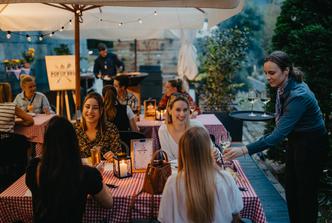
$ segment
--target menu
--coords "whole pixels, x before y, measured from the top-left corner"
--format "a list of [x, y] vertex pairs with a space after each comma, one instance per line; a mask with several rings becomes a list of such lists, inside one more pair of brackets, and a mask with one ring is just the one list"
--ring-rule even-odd
[[131, 140], [131, 154], [132, 162], [133, 172], [144, 172], [147, 168], [147, 166], [151, 160], [153, 153], [153, 146], [152, 139], [134, 139], [136, 140]]

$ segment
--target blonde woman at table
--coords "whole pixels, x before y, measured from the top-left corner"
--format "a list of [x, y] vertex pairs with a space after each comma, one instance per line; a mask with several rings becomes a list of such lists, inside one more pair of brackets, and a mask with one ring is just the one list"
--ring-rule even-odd
[[15, 97], [14, 103], [23, 110], [27, 112], [31, 112], [36, 113], [38, 114], [43, 113], [47, 114], [54, 113], [51, 108], [49, 102], [47, 98], [44, 94], [40, 92], [36, 92], [36, 85], [34, 77], [33, 77], [29, 75], [21, 75], [20, 78], [20, 85], [22, 89], [22, 92]]
[[107, 85], [103, 87], [102, 93], [104, 101], [105, 113], [106, 119], [111, 122], [115, 124], [119, 131], [126, 131], [130, 130], [135, 131], [137, 132], [138, 130], [135, 119], [135, 115], [132, 110], [128, 105], [121, 105], [117, 98], [117, 92], [116, 88], [111, 85]]
[[[167, 104], [165, 116], [165, 122], [159, 127], [158, 133], [161, 149], [167, 153], [170, 160], [176, 160], [178, 157], [178, 144], [179, 140], [186, 130], [194, 126], [198, 126], [203, 128], [207, 131], [203, 125], [199, 122], [195, 120], [190, 119], [189, 102], [186, 96], [180, 93], [175, 93], [171, 95]], [[217, 161], [221, 160], [220, 159], [220, 153], [218, 149], [212, 146], [214, 155]]]
[[75, 131], [71, 123], [64, 118], [56, 116], [51, 119], [45, 132], [42, 156], [31, 160], [26, 173], [26, 184], [32, 193], [33, 223], [39, 223], [46, 222], [50, 223], [61, 222], [67, 223], [78, 222], [82, 222], [82, 219], [88, 194], [92, 196], [104, 207], [109, 208], [113, 207], [113, 199], [111, 193], [103, 182], [100, 172], [96, 169], [88, 166], [82, 165], [78, 143]]
[[186, 222], [199, 223], [203, 222], [206, 223], [219, 222], [224, 223], [239, 222], [240, 218], [239, 214], [243, 207], [243, 203], [241, 194], [233, 178], [230, 174], [216, 166], [211, 153], [211, 144], [209, 135], [205, 129], [201, 127], [192, 127], [183, 134], [179, 141], [178, 173], [170, 176], [167, 181], [162, 196], [159, 211], [158, 220], [162, 223], [188, 223]]
[[15, 181], [17, 177], [21, 176], [24, 171], [26, 167], [27, 161], [27, 155], [31, 152], [30, 148], [30, 144], [27, 140], [25, 136], [16, 134], [14, 133], [15, 119], [15, 115], [21, 119], [20, 124], [27, 126], [32, 125], [34, 122], [33, 118], [28, 114], [11, 102], [12, 100], [11, 87], [9, 83], [0, 83], [0, 149], [1, 153], [0, 160], [0, 182], [2, 182], [0, 186], [0, 191], [2, 186], [4, 187]]
[[86, 158], [91, 156], [90, 151], [93, 147], [97, 146], [101, 148], [101, 154], [103, 155], [107, 154], [112, 155], [109, 151], [113, 153], [120, 152], [121, 150], [119, 133], [115, 125], [105, 119], [103, 99], [98, 93], [90, 92], [86, 97], [83, 103], [82, 120], [74, 126], [77, 134], [82, 158]]

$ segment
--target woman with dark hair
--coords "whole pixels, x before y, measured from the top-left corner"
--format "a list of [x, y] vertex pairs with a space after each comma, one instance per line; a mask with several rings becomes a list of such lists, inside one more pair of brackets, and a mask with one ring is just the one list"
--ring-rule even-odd
[[183, 85], [183, 81], [180, 79], [176, 79], [172, 80], [168, 80], [165, 84], [165, 93], [162, 97], [158, 104], [158, 108], [162, 109], [166, 109], [167, 103], [170, 97], [173, 93], [181, 93], [187, 97], [189, 102], [191, 113], [192, 111], [192, 116], [195, 117], [199, 114], [200, 114], [200, 109], [195, 103], [190, 95], [184, 90]]
[[86, 158], [91, 156], [90, 149], [96, 146], [101, 148], [101, 154], [103, 155], [110, 151], [116, 153], [121, 151], [120, 138], [119, 133], [115, 125], [105, 119], [103, 99], [98, 93], [90, 92], [86, 97], [83, 103], [83, 109], [81, 122], [75, 125], [75, 129], [77, 134], [80, 149], [81, 153], [81, 157]]
[[106, 208], [111, 208], [113, 204], [113, 200], [111, 194], [103, 183], [101, 174], [97, 169], [87, 166], [82, 165], [79, 147], [75, 131], [71, 123], [67, 120], [56, 116], [51, 119], [45, 132], [42, 156], [37, 158], [32, 159], [26, 173], [26, 184], [32, 193], [33, 209], [33, 222], [66, 222], [70, 223], [75, 222], [82, 222], [82, 218], [85, 208], [88, 193], [91, 195]]
[[117, 93], [116, 88], [110, 85], [106, 85], [103, 89], [102, 91], [103, 99], [104, 99], [105, 115], [107, 120], [115, 124], [119, 131], [126, 131], [130, 130], [134, 131], [138, 131], [137, 124], [136, 126], [135, 116], [133, 112], [129, 106], [120, 104], [117, 98]]
[[290, 219], [292, 223], [316, 222], [318, 207], [317, 197], [319, 181], [327, 155], [328, 147], [328, 138], [322, 114], [319, 106], [314, 94], [303, 81], [303, 73], [299, 70], [294, 68], [287, 54], [281, 51], [275, 51], [265, 58], [264, 65], [264, 70], [267, 80], [272, 88], [277, 88], [276, 107], [276, 126], [272, 133], [266, 135], [257, 141], [242, 147], [234, 147], [224, 150], [225, 159], [231, 160], [248, 153], [253, 154], [273, 146], [288, 137], [287, 145], [288, 144], [286, 155], [286, 195]]
[[127, 90], [129, 83], [129, 78], [125, 75], [119, 75], [121, 76], [116, 76], [114, 80], [114, 87], [116, 88], [117, 92], [117, 97], [120, 104], [124, 105], [128, 105], [136, 115], [140, 110], [140, 105], [139, 105], [137, 97], [133, 94]]
[[160, 204], [158, 220], [162, 223], [184, 223], [188, 222], [197, 223], [207, 223], [218, 222], [223, 223], [238, 222], [239, 218], [239, 214], [243, 207], [243, 203], [241, 193], [238, 189], [234, 180], [230, 174], [220, 169], [215, 163], [211, 154], [211, 145], [209, 135], [203, 127], [193, 127], [184, 132], [179, 141], [178, 156], [178, 173], [169, 177], [165, 186]]

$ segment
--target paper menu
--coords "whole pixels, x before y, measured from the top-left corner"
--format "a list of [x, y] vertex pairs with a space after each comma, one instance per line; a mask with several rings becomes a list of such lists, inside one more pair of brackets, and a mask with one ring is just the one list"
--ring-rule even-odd
[[146, 170], [147, 166], [151, 160], [153, 153], [153, 146], [152, 139], [138, 139], [136, 140], [132, 140], [131, 153], [133, 165], [133, 171], [136, 172], [143, 172]]

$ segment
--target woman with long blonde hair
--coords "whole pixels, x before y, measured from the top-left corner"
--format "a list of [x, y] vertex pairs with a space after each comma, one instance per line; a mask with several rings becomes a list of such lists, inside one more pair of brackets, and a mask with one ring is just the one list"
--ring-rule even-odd
[[209, 135], [205, 129], [201, 127], [192, 127], [186, 131], [180, 139], [179, 144], [178, 174], [170, 176], [166, 183], [162, 197], [160, 206], [158, 220], [163, 223], [176, 222], [184, 222], [203, 223], [217, 222], [228, 223], [239, 218], [239, 213], [243, 207], [243, 203], [241, 195], [232, 176], [226, 172], [221, 170], [216, 165], [211, 153], [211, 145]]
[[[178, 144], [180, 138], [188, 128], [195, 126], [199, 126], [200, 127], [205, 128], [202, 123], [196, 120], [190, 119], [190, 105], [187, 97], [180, 93], [175, 93], [170, 96], [167, 104], [165, 116], [165, 122], [159, 127], [158, 133], [161, 149], [167, 153], [170, 160], [176, 160], [178, 157]], [[220, 159], [220, 153], [218, 149], [214, 147], [211, 147], [217, 161]]]

